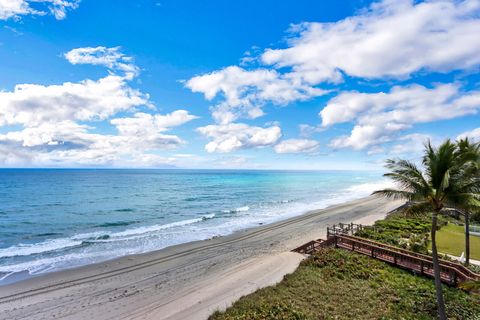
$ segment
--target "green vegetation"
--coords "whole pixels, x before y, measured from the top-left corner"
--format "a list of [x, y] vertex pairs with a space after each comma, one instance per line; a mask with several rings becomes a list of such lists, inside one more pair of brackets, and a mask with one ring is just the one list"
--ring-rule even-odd
[[408, 218], [399, 213], [389, 215], [385, 220], [380, 220], [375, 222], [374, 226], [370, 227], [366, 227], [361, 231], [359, 231], [355, 234], [360, 237], [366, 238], [421, 253], [428, 253], [429, 237], [429, 232], [431, 228], [431, 223], [428, 218]]
[[[335, 249], [324, 249], [303, 262], [293, 274], [286, 276], [282, 282], [275, 286], [262, 289], [241, 299], [224, 312], [217, 312], [209, 318], [212, 320], [281, 319], [436, 319], [437, 311], [434, 284], [432, 280], [417, 276], [374, 259], [351, 252]], [[444, 287], [443, 292], [446, 299], [446, 311], [449, 319], [473, 319], [480, 314], [480, 296], [467, 293], [459, 289]]]
[[[410, 205], [404, 209], [405, 213], [411, 216], [417, 216], [426, 215], [431, 217], [431, 228], [430, 232], [431, 250], [438, 309], [439, 320], [446, 320], [445, 302], [443, 296], [439, 261], [436, 238], [436, 234], [438, 227], [438, 219], [444, 209], [450, 207], [458, 208], [463, 212], [468, 226], [469, 212], [477, 210], [480, 204], [480, 186], [479, 182], [480, 174], [480, 147], [466, 139], [453, 143], [448, 139], [437, 148], [433, 147], [430, 142], [426, 143], [421, 168], [409, 160], [393, 159], [387, 160], [386, 168], [390, 171], [384, 175], [394, 181], [397, 188], [380, 190], [373, 192], [390, 199], [401, 199], [409, 201]], [[470, 242], [466, 240], [466, 264], [468, 264]]]
[[[443, 227], [438, 231], [437, 238], [437, 244], [439, 252], [459, 256], [465, 251], [465, 235], [464, 226], [455, 225], [455, 224], [450, 223]], [[471, 236], [470, 239], [471, 251], [470, 255], [472, 259], [480, 260], [480, 237], [475, 236]]]

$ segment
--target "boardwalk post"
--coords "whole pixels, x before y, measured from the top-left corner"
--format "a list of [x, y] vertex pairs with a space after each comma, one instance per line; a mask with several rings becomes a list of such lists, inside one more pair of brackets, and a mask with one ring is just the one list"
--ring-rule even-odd
[[450, 276], [450, 284], [456, 286], [457, 284], [457, 274], [454, 270], [450, 270], [449, 274]]
[[424, 273], [424, 264], [422, 259], [420, 262], [420, 266], [421, 270], [420, 269], [422, 276]]

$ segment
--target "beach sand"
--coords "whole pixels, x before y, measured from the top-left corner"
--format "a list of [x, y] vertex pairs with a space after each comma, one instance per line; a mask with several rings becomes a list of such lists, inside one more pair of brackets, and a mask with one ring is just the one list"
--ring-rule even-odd
[[285, 274], [293, 272], [304, 257], [300, 254], [289, 252], [294, 248], [313, 239], [324, 238], [327, 225], [340, 222], [370, 224], [383, 217], [402, 203], [371, 196], [366, 198], [311, 212], [280, 222], [238, 232], [228, 236], [183, 244], [144, 254], [128, 256], [97, 264], [43, 275], [0, 287], [0, 319], [116, 319], [205, 319], [215, 310], [224, 309], [240, 297], [263, 287], [279, 282]]

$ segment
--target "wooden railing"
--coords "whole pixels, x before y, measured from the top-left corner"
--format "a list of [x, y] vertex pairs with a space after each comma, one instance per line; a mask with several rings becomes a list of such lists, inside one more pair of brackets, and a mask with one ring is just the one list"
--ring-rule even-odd
[[332, 236], [335, 235], [353, 235], [358, 231], [360, 231], [364, 229], [363, 225], [359, 224], [349, 223], [351, 224], [338, 223], [340, 224], [335, 224], [331, 226], [327, 226], [327, 239]]
[[[430, 277], [434, 276], [432, 257], [413, 252], [366, 239], [361, 238], [344, 234], [341, 231], [336, 234], [330, 232], [327, 240], [318, 239], [307, 243], [293, 251], [305, 254], [311, 254], [317, 251], [321, 248], [332, 247], [340, 248], [366, 255], [404, 269], [412, 271], [418, 274]], [[462, 265], [457, 263], [441, 260], [440, 267], [441, 281], [449, 285], [456, 286], [460, 283], [469, 280], [480, 280], [480, 275], [475, 273]]]
[[[416, 257], [424, 260], [431, 261], [431, 256], [419, 253], [389, 245], [367, 239], [356, 237], [350, 237], [357, 241], [361, 241], [364, 243], [369, 243], [376, 246], [397, 252], [403, 254], [410, 256]], [[473, 279], [480, 276], [464, 266], [464, 265], [455, 262], [444, 260], [440, 260], [441, 265], [448, 266], [458, 269], [458, 271], [464, 274], [468, 277]], [[346, 238], [349, 236], [344, 236], [342, 237]]]
[[313, 240], [295, 249], [292, 251], [304, 254], [311, 254], [317, 251], [321, 248], [323, 248], [335, 246], [335, 243], [336, 239], [332, 237], [331, 237], [326, 240], [321, 239], [315, 240]]

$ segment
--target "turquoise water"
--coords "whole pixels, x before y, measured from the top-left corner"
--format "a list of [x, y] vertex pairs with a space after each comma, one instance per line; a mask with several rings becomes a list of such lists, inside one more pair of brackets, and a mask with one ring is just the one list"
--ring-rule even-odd
[[0, 279], [5, 279], [14, 273], [36, 274], [84, 265], [130, 254], [146, 252], [181, 243], [229, 234], [235, 231], [288, 218], [318, 208], [365, 196], [384, 184], [381, 173], [340, 171], [296, 172], [276, 171], [144, 170], [66, 170], [2, 169], [0, 175]]

